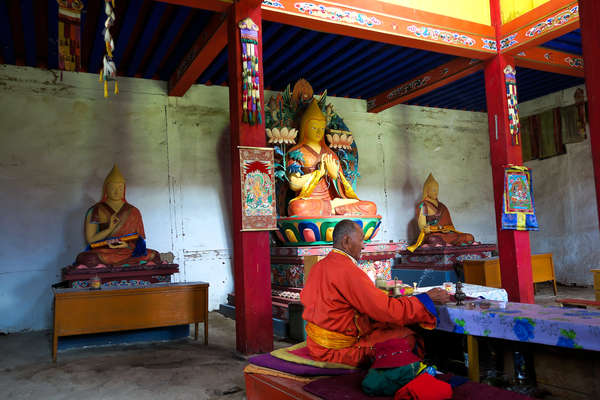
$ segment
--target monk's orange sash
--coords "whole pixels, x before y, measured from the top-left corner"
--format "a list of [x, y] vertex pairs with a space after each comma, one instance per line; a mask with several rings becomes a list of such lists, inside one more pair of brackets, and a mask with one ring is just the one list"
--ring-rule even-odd
[[324, 348], [337, 350], [347, 348], [352, 346], [358, 342], [358, 337], [348, 336], [338, 332], [328, 330], [320, 327], [308, 321], [306, 327], [306, 332], [309, 338], [316, 343]]

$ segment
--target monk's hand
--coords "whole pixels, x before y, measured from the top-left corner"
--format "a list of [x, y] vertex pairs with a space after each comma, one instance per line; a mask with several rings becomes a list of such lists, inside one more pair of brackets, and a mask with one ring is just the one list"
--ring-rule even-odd
[[434, 288], [430, 290], [426, 292], [426, 293], [431, 299], [434, 303], [439, 304], [444, 304], [450, 302], [450, 297], [449, 293], [445, 290], [441, 288]]
[[431, 227], [429, 225], [425, 225], [424, 230], [424, 232], [428, 234], [429, 233], [431, 233]]

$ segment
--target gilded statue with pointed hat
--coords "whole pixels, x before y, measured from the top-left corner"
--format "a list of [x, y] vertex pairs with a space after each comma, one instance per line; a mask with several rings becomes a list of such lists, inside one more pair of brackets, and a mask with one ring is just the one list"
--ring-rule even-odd
[[448, 209], [443, 203], [438, 200], [439, 189], [439, 185], [431, 173], [430, 173], [425, 182], [423, 188], [423, 199], [417, 207], [418, 220], [418, 224], [420, 232], [416, 243], [406, 249], [412, 252], [422, 245], [431, 246], [459, 246], [475, 244], [473, 235], [457, 231], [454, 226]]
[[352, 133], [327, 99], [326, 91], [319, 96], [314, 96], [312, 86], [303, 78], [294, 85], [293, 92], [289, 86], [282, 93], [270, 98], [266, 108], [266, 129], [269, 143], [275, 148], [275, 168], [279, 231], [275, 234], [282, 243], [299, 245], [331, 243], [333, 228], [338, 221], [350, 217], [363, 227], [365, 241], [375, 237], [382, 218], [377, 215], [377, 206], [373, 202], [360, 199], [355, 191], [358, 174], [358, 150]]
[[161, 263], [159, 252], [146, 248], [144, 227], [140, 211], [125, 200], [126, 182], [118, 167], [115, 165], [104, 181], [102, 200], [94, 205], [86, 212], [84, 226], [85, 238], [89, 248], [77, 256], [75, 264], [83, 265], [89, 267], [95, 267], [99, 265], [114, 266], [127, 264], [131, 265], [140, 263], [157, 264]]

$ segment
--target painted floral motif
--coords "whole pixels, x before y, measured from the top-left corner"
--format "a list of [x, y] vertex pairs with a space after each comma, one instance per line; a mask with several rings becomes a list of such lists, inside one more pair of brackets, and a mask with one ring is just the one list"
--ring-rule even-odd
[[571, 8], [561, 12], [558, 14], [541, 21], [528, 30], [525, 34], [528, 37], [532, 37], [536, 36], [549, 29], [566, 24], [571, 20], [579, 17], [578, 10], [579, 12], [579, 6], [575, 6]]
[[465, 328], [465, 320], [456, 318], [457, 319], [454, 319], [455, 324], [453, 332], [458, 333], [464, 334], [468, 334], [468, 333]]
[[389, 100], [401, 97], [411, 92], [424, 86], [431, 80], [431, 76], [423, 76], [425, 77], [415, 79], [411, 81], [406, 84], [396, 88], [389, 92], [385, 97]]
[[514, 320], [513, 330], [515, 334], [520, 341], [529, 341], [535, 337], [534, 332], [535, 322], [529, 318], [515, 317]]
[[383, 23], [380, 20], [373, 16], [368, 16], [364, 14], [348, 10], [344, 10], [337, 7], [328, 7], [306, 2], [295, 3], [295, 8], [302, 12], [319, 18], [352, 24], [357, 24], [369, 27], [380, 25]]
[[285, 8], [279, 1], [263, 0], [262, 3], [263, 5], [271, 7], [280, 8]]
[[484, 42], [483, 47], [484, 49], [495, 50], [493, 51], [497, 50], [497, 47], [496, 40], [483, 38], [481, 40]]
[[475, 45], [475, 40], [468, 36], [459, 33], [446, 31], [424, 26], [418, 27], [414, 25], [407, 26], [407, 30], [415, 35], [415, 36], [438, 41], [442, 41], [447, 43], [461, 45], [469, 46], [471, 47]]
[[573, 348], [577, 348], [581, 349], [582, 347], [575, 342], [576, 336], [576, 332], [572, 330], [568, 330], [562, 329], [560, 331], [560, 335], [559, 337], [556, 345], [562, 347]]
[[518, 43], [518, 42], [515, 38], [517, 34], [516, 33], [508, 36], [500, 40], [500, 44], [501, 50], [511, 47]]
[[576, 57], [574, 58], [570, 57], [566, 57], [564, 60], [569, 66], [579, 68], [584, 68], [584, 63], [583, 58]]
[[272, 284], [279, 286], [292, 287], [303, 287], [304, 275], [304, 268], [302, 264], [271, 264], [271, 278]]

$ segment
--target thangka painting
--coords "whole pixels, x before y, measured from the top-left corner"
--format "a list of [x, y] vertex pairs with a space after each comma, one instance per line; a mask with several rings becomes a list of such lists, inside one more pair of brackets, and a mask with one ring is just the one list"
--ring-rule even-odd
[[269, 230], [277, 229], [276, 222], [276, 210], [274, 186], [274, 154], [272, 148], [265, 148], [247, 147], [239, 146], [240, 159], [242, 206], [242, 231]]
[[534, 201], [532, 187], [531, 171], [527, 167], [519, 166], [510, 166], [505, 169], [502, 223], [502, 229], [523, 230], [537, 230], [539, 229], [535, 213]]
[[518, 112], [516, 77], [516, 71], [511, 65], [507, 65], [504, 70], [505, 78], [506, 92], [508, 109], [509, 129], [511, 137], [511, 143], [514, 145], [519, 145], [520, 141], [519, 134], [520, 136], [520, 124]]

